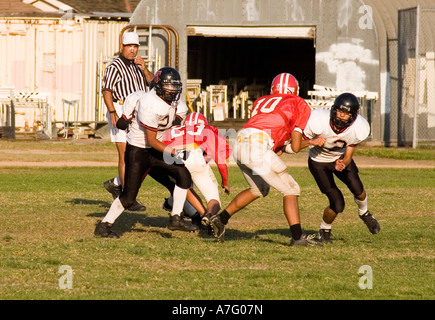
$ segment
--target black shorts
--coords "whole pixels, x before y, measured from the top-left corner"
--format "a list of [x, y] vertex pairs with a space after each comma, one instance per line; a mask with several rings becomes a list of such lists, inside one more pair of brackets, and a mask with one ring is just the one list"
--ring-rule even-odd
[[175, 181], [175, 185], [183, 189], [188, 189], [192, 184], [192, 179], [190, 174], [186, 167], [182, 164], [168, 163], [171, 161], [165, 161], [162, 153], [152, 148], [141, 148], [133, 146], [127, 143], [125, 154], [125, 169], [124, 188], [119, 198], [125, 209], [129, 208], [135, 201], [143, 180], [149, 174], [150, 170], [153, 170], [153, 176], [159, 174], [165, 176], [169, 176]]

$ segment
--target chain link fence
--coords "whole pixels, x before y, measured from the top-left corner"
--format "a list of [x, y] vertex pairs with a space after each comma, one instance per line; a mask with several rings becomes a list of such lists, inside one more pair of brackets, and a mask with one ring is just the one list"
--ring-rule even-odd
[[[422, 144], [435, 143], [435, 60], [433, 32], [431, 26], [435, 25], [435, 9], [417, 7], [399, 10], [398, 19], [397, 60], [397, 82], [394, 81], [394, 77], [392, 73], [391, 92], [392, 101], [397, 91], [397, 145], [417, 147]], [[390, 51], [390, 63], [394, 64], [393, 50], [395, 42], [389, 41]], [[394, 66], [390, 66], [390, 70], [394, 72]], [[390, 134], [394, 134], [394, 130], [390, 130]], [[396, 115], [391, 113], [390, 118]]]

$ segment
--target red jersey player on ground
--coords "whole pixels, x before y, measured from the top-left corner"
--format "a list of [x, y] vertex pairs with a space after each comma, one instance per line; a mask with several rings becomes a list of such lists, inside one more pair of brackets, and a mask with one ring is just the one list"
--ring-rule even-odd
[[232, 152], [232, 148], [227, 142], [225, 138], [219, 133], [218, 129], [207, 124], [206, 118], [202, 114], [194, 112], [190, 114], [186, 117], [185, 124], [181, 126], [175, 126], [168, 130], [163, 137], [162, 142], [176, 149], [186, 149], [190, 151], [189, 157], [183, 162], [191, 174], [193, 182], [204, 196], [207, 203], [207, 207], [203, 218], [204, 224], [208, 225], [208, 220], [212, 214], [216, 214], [220, 209], [220, 198], [216, 179], [208, 163], [213, 159], [217, 165], [222, 179], [221, 185], [227, 194], [231, 193], [228, 181], [228, 171], [226, 161]]
[[[210, 221], [214, 235], [219, 241], [223, 241], [225, 226], [232, 215], [260, 197], [268, 194], [271, 186], [283, 194], [284, 214], [289, 224], [292, 236], [290, 245], [316, 245], [314, 241], [308, 239], [301, 229], [298, 205], [298, 197], [300, 193], [299, 185], [287, 172], [287, 167], [277, 154], [281, 154], [283, 149], [290, 153], [298, 152], [301, 146], [302, 132], [309, 118], [311, 110], [305, 101], [298, 96], [298, 82], [290, 73], [281, 73], [274, 78], [271, 87], [271, 94], [257, 99], [254, 103], [250, 119], [238, 134], [233, 155], [237, 163], [249, 185], [249, 188], [239, 193], [227, 207], [220, 213], [211, 217]], [[291, 144], [287, 143], [291, 138]]]

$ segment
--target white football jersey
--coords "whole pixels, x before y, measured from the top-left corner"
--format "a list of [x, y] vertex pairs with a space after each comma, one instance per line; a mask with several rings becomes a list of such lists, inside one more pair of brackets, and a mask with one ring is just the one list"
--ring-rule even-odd
[[370, 124], [360, 115], [358, 115], [354, 123], [343, 131], [337, 134], [332, 130], [330, 123], [330, 110], [326, 109], [316, 109], [311, 112], [310, 117], [304, 131], [304, 136], [309, 139], [313, 139], [318, 137], [322, 137], [326, 139], [325, 145], [321, 146], [311, 146], [309, 152], [309, 157], [313, 160], [319, 162], [333, 162], [340, 158], [345, 152], [347, 146], [357, 145], [369, 137], [370, 129]]
[[145, 128], [152, 130], [157, 132], [157, 139], [161, 140], [165, 131], [172, 126], [172, 124], [176, 116], [182, 117], [183, 121], [186, 117], [188, 109], [186, 104], [181, 100], [171, 105], [168, 104], [156, 94], [155, 89], [148, 92], [140, 91], [131, 94], [127, 97], [123, 107], [123, 113], [127, 119], [131, 119], [132, 120], [129, 126], [127, 136], [127, 142], [132, 145], [142, 148], [149, 148], [146, 139]]

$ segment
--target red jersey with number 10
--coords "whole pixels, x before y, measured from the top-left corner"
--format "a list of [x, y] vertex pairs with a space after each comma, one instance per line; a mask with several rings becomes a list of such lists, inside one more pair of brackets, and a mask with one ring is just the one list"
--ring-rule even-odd
[[310, 116], [311, 110], [305, 100], [296, 95], [288, 94], [275, 94], [261, 97], [254, 102], [250, 120], [245, 124], [244, 128], [255, 128], [266, 132], [274, 142], [273, 150], [275, 151], [284, 145], [284, 143], [290, 139], [290, 135], [294, 128], [298, 127], [302, 130], [304, 130]]

